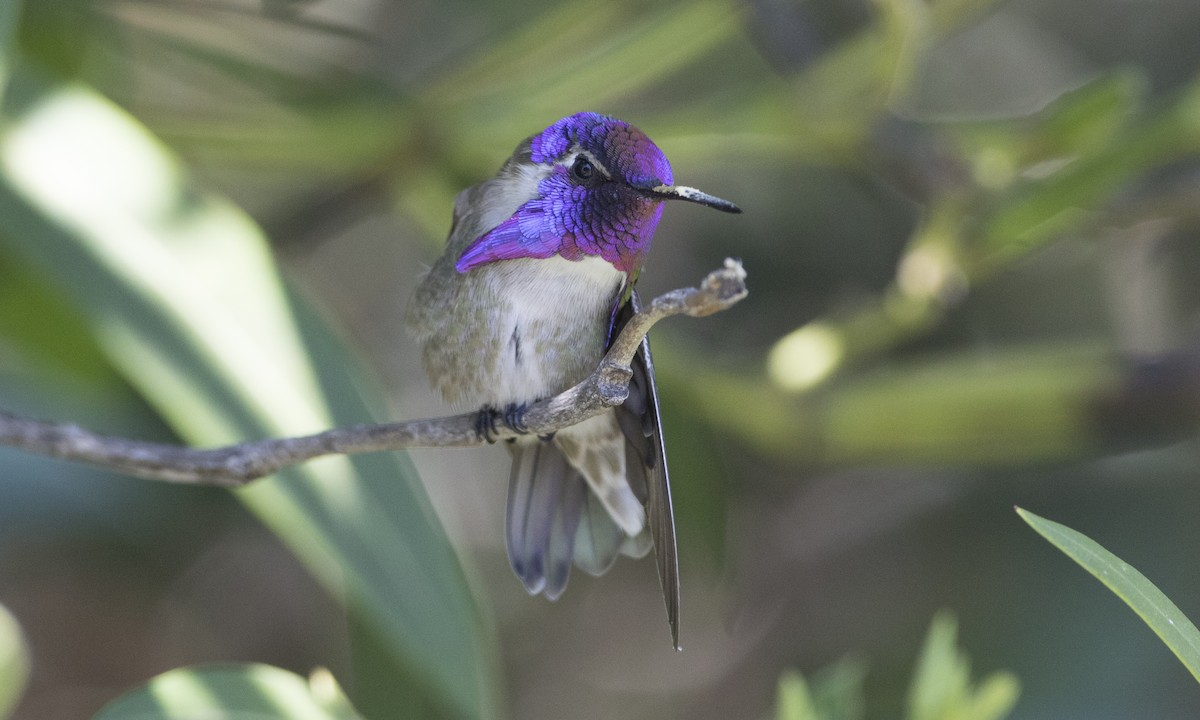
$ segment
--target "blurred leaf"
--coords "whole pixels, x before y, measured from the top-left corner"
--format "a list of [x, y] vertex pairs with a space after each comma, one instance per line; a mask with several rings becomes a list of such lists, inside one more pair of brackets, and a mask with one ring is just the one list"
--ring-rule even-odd
[[865, 666], [852, 659], [844, 659], [816, 673], [811, 683], [798, 671], [788, 670], [781, 675], [778, 686], [776, 720], [860, 720], [864, 712], [864, 690]]
[[816, 134], [822, 145], [839, 149], [844, 158], [858, 148], [866, 136], [870, 125], [887, 104], [893, 85], [892, 64], [895, 59], [892, 49], [885, 46], [876, 37], [863, 37], [844, 44], [800, 77], [796, 93], [798, 99], [796, 113], [806, 132], [796, 135]]
[[[288, 33], [293, 45], [307, 44], [296, 41], [300, 31], [312, 33], [320, 40], [343, 37], [358, 40], [370, 39], [364, 31], [305, 11], [304, 5], [315, 5], [319, 0], [262, 0], [260, 6], [210, 2], [181, 2], [177, 0], [129, 0], [129, 4], [139, 6], [134, 22], [150, 32], [166, 36], [193, 37], [203, 34], [195, 30], [198, 23], [206, 22], [217, 28], [228, 30], [233, 22], [242, 21], [247, 27], [268, 26]], [[176, 24], [170, 22], [182, 18], [190, 20]], [[247, 33], [249, 37], [257, 39], [259, 35]], [[186, 32], [185, 27], [193, 28], [191, 33]], [[277, 62], [288, 63], [287, 58]]]
[[866, 673], [865, 664], [853, 658], [845, 658], [820, 670], [814, 675], [811, 685], [811, 692], [814, 704], [824, 720], [861, 720], [865, 713], [865, 691], [864, 684]]
[[[678, 352], [673, 341], [655, 345], [656, 364], [659, 382], [672, 406], [683, 409], [674, 412], [701, 418], [718, 432], [727, 432], [758, 451], [778, 457], [794, 457], [817, 451], [814, 443], [821, 419], [813, 405], [799, 405], [780, 393], [774, 386], [748, 368], [723, 371], [696, 360], [685, 349]], [[670, 436], [669, 427], [664, 431]]]
[[[199, 193], [173, 158], [131, 118], [84, 87], [54, 85], [23, 71], [10, 86], [5, 131], [0, 138], [0, 216], [5, 238], [57, 279], [85, 312], [104, 351], [181, 436], [196, 444], [221, 444], [252, 437], [298, 434], [373, 419], [374, 413], [357, 390], [363, 379], [348, 374], [355, 364], [320, 321], [282, 287], [260, 231], [230, 204]], [[495, 690], [489, 631], [477, 613], [462, 572], [406, 457], [396, 453], [351, 459], [336, 456], [294, 468], [237, 493], [288, 544], [326, 586], [349, 601], [384, 638], [415, 684], [452, 717], [471, 718], [487, 714]]]
[[149, 111], [147, 121], [164, 140], [182, 152], [202, 154], [208, 162], [226, 164], [235, 163], [237, 168], [293, 175], [298, 170], [331, 174], [355, 172], [394, 162], [402, 166], [411, 159], [396, 157], [396, 148], [412, 131], [410, 119], [401, 105], [387, 98], [371, 97], [361, 94], [349, 94], [330, 101], [298, 101], [288, 110], [270, 107], [243, 109], [241, 113], [207, 116], [198, 114], [166, 115]]
[[219, 718], [223, 720], [361, 720], [330, 673], [319, 668], [309, 680], [287, 671], [266, 665], [249, 665], [184, 668], [168, 672], [153, 679], [144, 687], [127, 694], [103, 707], [93, 720], [206, 720]]
[[826, 461], [841, 463], [873, 462], [886, 457], [892, 461], [983, 464], [1074, 457], [1086, 453], [1099, 442], [1094, 425], [1095, 398], [1116, 385], [1118, 374], [1104, 348], [1050, 346], [990, 353], [986, 356], [971, 352], [933, 360], [893, 365], [888, 372], [872, 373], [837, 386], [824, 413], [827, 424], [822, 442]]
[[825, 720], [818, 713], [812, 699], [807, 683], [802, 674], [794, 670], [790, 670], [783, 673], [779, 681], [777, 701], [777, 720]]
[[[968, 659], [956, 648], [956, 621], [948, 612], [941, 612], [935, 616], [915, 670], [909, 697], [908, 720], [999, 720], [1009, 713], [1017, 698], [1018, 688], [1015, 678], [1007, 673], [993, 673], [974, 688], [970, 684]], [[865, 668], [860, 662], [848, 658], [818, 673], [810, 684], [799, 672], [790, 669], [781, 676], [778, 687], [776, 720], [860, 720], [864, 714], [864, 690]]]
[[1032, 137], [1033, 152], [1027, 162], [1047, 159], [1062, 154], [1094, 151], [1110, 142], [1113, 136], [1123, 130], [1145, 98], [1147, 89], [1145, 77], [1128, 69], [1105, 75], [1077, 89], [1063, 95], [1050, 105], [1038, 116]]
[[0, 719], [7, 718], [14, 709], [20, 699], [29, 676], [30, 660], [21, 629], [16, 619], [0, 604]]
[[[1200, 151], [1200, 114], [1195, 104], [1199, 89], [1192, 88], [1179, 95], [1170, 107], [1126, 126], [1098, 144], [1077, 144], [1073, 149], [1080, 153], [1060, 168], [1043, 177], [1016, 185], [983, 225], [976, 259], [965, 264], [969, 277], [976, 281], [1070, 230], [1079, 227], [1086, 216], [1084, 212], [1097, 210], [1122, 187], [1131, 185], [1156, 166], [1173, 159]], [[1093, 97], [1084, 96], [1080, 113], [1088, 113], [1087, 106], [1098, 97], [1105, 103], [1119, 106], [1119, 95], [1130, 90], [1121, 87], [1129, 81], [1117, 81], [1110, 90]], [[1109, 132], [1104, 123], [1099, 123], [1100, 132]], [[1121, 118], [1113, 118], [1110, 125]]]
[[240, 117], [224, 111], [209, 117], [195, 114], [164, 116], [150, 108], [150, 124], [171, 142], [202, 150], [208, 158], [301, 166], [324, 171], [383, 166], [419, 186], [427, 175], [445, 173], [444, 160], [430, 172], [421, 165], [450, 152], [452, 162], [478, 169], [483, 155], [489, 172], [497, 165], [495, 151], [508, 152], [520, 139], [567, 112], [606, 107], [654, 86], [740, 33], [737, 5], [726, 0], [709, 0], [660, 8], [626, 0], [602, 4], [577, 0], [547, 10], [422, 90], [419, 96], [410, 96], [367, 76], [338, 75], [316, 80], [199, 42], [188, 36], [156, 38], [161, 53], [192, 60], [228, 85], [250, 88], [283, 106], [242, 109]]
[[[171, 146], [187, 154], [201, 154], [208, 163], [294, 176], [296, 168], [324, 174], [388, 165], [393, 139], [407, 137], [407, 99], [390, 83], [340, 63], [331, 47], [365, 47], [370, 38], [361, 31], [292, 11], [270, 15], [271, 8], [226, 3], [132, 0], [119, 16], [127, 33], [100, 34], [92, 39], [107, 53], [130, 59], [114, 76], [147, 71], [173, 86], [184, 86], [209, 102], [176, 104], [159, 102], [143, 103], [137, 111], [141, 120]], [[115, 81], [120, 101], [138, 105], [139, 93]], [[121, 45], [128, 37], [136, 41], [135, 53]]]
[[974, 19], [998, 4], [998, 0], [936, 0], [927, 4], [932, 27], [936, 37], [941, 38], [959, 29], [970, 20]]
[[918, 662], [910, 688], [907, 720], [998, 720], [1008, 715], [1017, 700], [1019, 688], [1016, 678], [1008, 673], [995, 673], [983, 679], [977, 687], [971, 687], [969, 660], [956, 647], [957, 622], [949, 612], [941, 611], [935, 615]]
[[708, 0], [660, 7], [630, 2], [593, 3], [588, 0], [576, 0], [548, 12], [430, 88], [423, 96], [431, 116], [454, 127], [456, 142], [466, 142], [468, 147], [510, 148], [534, 130], [570, 111], [602, 110], [620, 100], [649, 89], [739, 33], [738, 7], [727, 0]]
[[897, 323], [890, 307], [841, 327], [816, 322], [784, 338], [789, 345], [771, 357], [771, 379], [692, 366], [688, 370], [696, 381], [671, 394], [676, 402], [689, 401], [689, 411], [763, 453], [793, 462], [846, 466], [880, 462], [959, 464], [1014, 464], [1079, 457], [1093, 452], [1103, 439], [1096, 425], [1096, 401], [1120, 386], [1121, 368], [1105, 345], [1053, 343], [946, 354], [938, 357], [891, 363], [885, 369], [848, 377], [820, 389], [790, 396], [779, 393], [777, 375], [793, 364], [802, 378], [830, 362], [829, 357], [850, 357], [879, 350], [870, 343], [889, 341]]
[[[474, 57], [439, 81], [427, 95], [436, 104], [468, 105], [475, 99], [487, 95], [512, 93], [517, 87], [539, 84], [560, 71], [558, 64], [580, 53], [590, 43], [597, 42], [610, 28], [617, 27], [628, 19], [629, 4], [621, 2], [596, 3], [585, 0], [572, 0], [549, 8], [521, 25], [520, 29], [484, 48]], [[596, 32], [580, 34], [585, 28], [593, 28]]]
[[[32, 58], [61, 77], [75, 77], [82, 70], [85, 58], [95, 37], [104, 37], [106, 33], [94, 31], [102, 20], [92, 0], [20, 0], [23, 6], [20, 14], [19, 43], [24, 55]], [[4, 4], [11, 4], [11, 0], [4, 0]]]
[[[87, 381], [104, 381], [115, 378], [112, 368], [91, 337], [79, 312], [48, 284], [48, 277], [34, 268], [4, 247], [0, 247], [0, 338], [13, 345], [18, 358], [51, 374], [66, 372], [75, 379]], [[6, 229], [0, 223], [0, 235]]]
[[[178, 3], [165, 4], [157, 10], [163, 14], [163, 20], [142, 30], [140, 40], [148, 46], [142, 51], [149, 53], [149, 59], [169, 66], [175, 64], [204, 67], [207, 84], [219, 92], [246, 91], [294, 110], [302, 108], [304, 103], [345, 97], [354, 94], [391, 96], [395, 93], [386, 85], [343, 69], [320, 58], [305, 56], [304, 51], [313, 49], [311, 44], [295, 42], [289, 33], [286, 39], [267, 33], [248, 33], [235, 39], [245, 50], [239, 53], [228, 48], [230, 28], [222, 23], [230, 21], [220, 11], [208, 19], [213, 25], [222, 28], [221, 45], [214, 45], [210, 38], [200, 35], [187, 23], [171, 23], [180, 11]], [[248, 8], [230, 8], [243, 21], [262, 17]], [[327, 34], [332, 28], [322, 28], [322, 35]]]
[[948, 127], [962, 146], [961, 151], [972, 164], [976, 181], [989, 190], [1003, 189], [1018, 180], [1022, 174], [1045, 172], [1035, 167], [1041, 163], [1067, 163], [1078, 155], [1100, 152], [1133, 121], [1146, 93], [1146, 81], [1140, 74], [1126, 69], [1105, 75], [1061, 96], [1040, 112], [1028, 118], [1010, 119], [998, 122], [966, 123]]
[[933, 44], [996, 4], [997, 0], [940, 0], [936, 2], [915, 2], [911, 0], [875, 0], [873, 21], [857, 35], [826, 50], [815, 62], [807, 63], [788, 85], [779, 85], [765, 72], [762, 77], [738, 78], [739, 90], [751, 90], [731, 100], [731, 88], [721, 87], [719, 99], [712, 107], [693, 108], [673, 115], [677, 135], [694, 135], [695, 117], [704, 117], [706, 134], [674, 143], [671, 158], [710, 158], [717, 152], [744, 163], [747, 154], [755, 155], [758, 162], [787, 160], [805, 163], [857, 165], [865, 143], [877, 130], [880, 120], [903, 110], [905, 96], [919, 72], [925, 56]]
[[800, 134], [817, 133], [823, 143], [847, 153], [857, 150], [872, 126], [891, 104], [907, 92], [921, 57], [927, 49], [930, 39], [930, 18], [927, 3], [910, 0], [880, 0], [873, 4], [877, 12], [874, 22], [856, 36], [836, 46], [796, 78], [794, 113], [806, 126]]
[[1141, 573], [1083, 534], [1020, 508], [1016, 508], [1017, 514], [1038, 533], [1098, 579], [1139, 615], [1171, 650], [1198, 681], [1200, 681], [1200, 632], [1175, 604]]
[[[1131, 188], [1156, 166], [1200, 151], [1200, 80], [1177, 95], [1172, 104], [1151, 116], [1124, 123], [1122, 97], [1134, 94], [1133, 81], [1118, 79], [1076, 99], [1082, 107], [1109, 106], [1114, 117], [1069, 139], [1078, 154], [1010, 185], [1017, 153], [1011, 148], [999, 152], [1001, 169], [976, 175], [1000, 177], [984, 185], [1005, 186], [1003, 192], [968, 199], [961, 188], [944, 196], [924, 213], [930, 220], [917, 228], [891, 286], [874, 301], [839, 319], [812, 321], [779, 339], [769, 358], [770, 379], [779, 387], [797, 393], [815, 391], [846, 370], [934, 327], [964, 293], [1047, 244], [1095, 224], [1095, 214], [1122, 189]], [[1059, 108], [1062, 116], [1087, 115], [1086, 109], [1076, 113], [1069, 101]], [[1059, 425], [1074, 431], [1088, 431], [1086, 426]], [[1101, 142], [1094, 137], [1113, 133]]]
[[100, 34], [91, 39], [106, 52], [133, 55], [138, 66], [154, 68], [156, 74], [194, 89], [237, 100], [223, 109], [274, 102], [292, 109], [305, 101], [343, 97], [365, 87], [377, 95], [392, 95], [390, 86], [340, 64], [331, 48], [359, 48], [371, 39], [364, 31], [304, 12], [273, 12], [265, 3], [243, 4], [202, 0], [129, 0], [114, 9], [111, 3], [99, 3], [101, 16], [115, 16], [127, 33]]
[[18, 22], [20, 18], [23, 0], [8, 0], [0, 4], [0, 97], [2, 95], [14, 62], [18, 37]]

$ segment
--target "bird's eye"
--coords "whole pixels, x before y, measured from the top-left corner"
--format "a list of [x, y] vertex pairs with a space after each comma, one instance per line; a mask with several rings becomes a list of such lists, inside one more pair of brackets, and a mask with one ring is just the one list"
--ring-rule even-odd
[[586, 182], [592, 180], [596, 173], [596, 169], [592, 162], [582, 155], [576, 158], [571, 168], [571, 173], [574, 178], [580, 181]]

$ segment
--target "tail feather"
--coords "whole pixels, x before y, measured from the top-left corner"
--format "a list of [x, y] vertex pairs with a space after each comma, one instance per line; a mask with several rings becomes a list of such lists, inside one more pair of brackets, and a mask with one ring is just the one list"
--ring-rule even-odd
[[[670, 486], [663, 443], [653, 363], [648, 339], [644, 339], [631, 365], [633, 371], [628, 399], [617, 411], [617, 418], [626, 440], [626, 464], [629, 487], [645, 507], [649, 534], [652, 538], [673, 644], [679, 648], [679, 611], [680, 597], [676, 543]], [[635, 291], [626, 305], [620, 308], [615, 318], [615, 326], [618, 331], [641, 306]]]
[[626, 463], [626, 441], [614, 412], [609, 411], [556, 433], [553, 441], [573, 467], [579, 470], [591, 488], [594, 499], [599, 501], [612, 519], [631, 537], [640, 534], [646, 526], [645, 508], [629, 484]]
[[602, 502], [589, 490], [584, 496], [583, 507], [576, 536], [576, 544], [574, 556], [575, 563], [584, 571], [594, 576], [602, 575], [612, 566], [620, 552], [626, 534], [615, 522]]
[[568, 583], [572, 563], [591, 575], [600, 575], [609, 570], [620, 554], [641, 558], [650, 548], [650, 534], [644, 531], [631, 538], [613, 519], [605, 504], [592, 491], [580, 472], [572, 466], [561, 449], [553, 441], [509, 444], [513, 460], [509, 486], [506, 525], [507, 548], [511, 566], [530, 594], [542, 594], [552, 601], [560, 596]]
[[[584, 481], [575, 473], [564, 478], [561, 496], [557, 508], [553, 513], [552, 529], [546, 556], [546, 586], [543, 594], [550, 600], [556, 600], [566, 588], [577, 547], [577, 530], [582, 512], [582, 506], [588, 491]], [[542, 452], [555, 452], [552, 448]]]
[[564, 485], [571, 475], [577, 475], [561, 454], [548, 450], [546, 443], [540, 442], [526, 445], [514, 444], [509, 446], [514, 458], [509, 486], [506, 529], [508, 554], [514, 571], [531, 594], [538, 594], [546, 589], [547, 563]]

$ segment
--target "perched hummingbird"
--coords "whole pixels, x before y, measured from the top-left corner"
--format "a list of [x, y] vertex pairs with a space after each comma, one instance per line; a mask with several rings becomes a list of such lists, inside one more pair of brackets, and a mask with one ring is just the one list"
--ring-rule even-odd
[[[423, 348], [423, 364], [431, 382], [450, 403], [483, 407], [481, 418], [503, 416], [516, 429], [524, 405], [566, 391], [594, 371], [616, 334], [637, 309], [634, 288], [666, 200], [686, 200], [727, 212], [741, 212], [736, 205], [688, 187], [674, 185], [671, 167], [661, 150], [639, 129], [615, 118], [587, 112], [566, 117], [522, 142], [495, 176], [458, 194], [446, 250], [419, 285], [407, 314], [408, 329]], [[649, 344], [644, 341], [634, 360], [630, 394], [624, 405], [547, 437], [525, 436], [507, 444], [513, 459], [507, 498], [506, 537], [510, 564], [529, 592], [555, 599], [565, 590], [572, 563], [594, 576], [606, 572], [620, 553], [641, 558], [654, 546], [674, 645], [678, 647], [678, 578], [673, 515]]]

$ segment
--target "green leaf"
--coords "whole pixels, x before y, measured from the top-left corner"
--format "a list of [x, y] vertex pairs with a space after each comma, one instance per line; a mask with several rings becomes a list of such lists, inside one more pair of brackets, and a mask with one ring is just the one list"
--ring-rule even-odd
[[16, 620], [4, 607], [0, 605], [0, 719], [7, 718], [17, 705], [29, 676], [29, 656], [21, 630]]
[[1020, 508], [1016, 508], [1017, 514], [1037, 532], [1098, 579], [1136, 612], [1164, 642], [1199, 682], [1200, 680], [1200, 632], [1175, 604], [1141, 573], [1083, 534]]
[[48, 375], [64, 376], [89, 383], [117, 381], [109, 363], [89, 335], [80, 314], [48, 280], [46, 273], [37, 271], [20, 256], [0, 245], [0, 337], [17, 357], [17, 364], [34, 367]]
[[985, 678], [976, 689], [970, 682], [970, 662], [956, 646], [957, 622], [950, 612], [942, 611], [935, 615], [926, 639], [910, 688], [908, 714], [909, 720], [998, 720], [1008, 715], [1017, 699], [1019, 687], [1015, 677], [1008, 673], [995, 673]]
[[604, 108], [655, 86], [740, 34], [739, 6], [726, 0], [708, 0], [664, 6], [632, 2], [596, 2], [573, 0], [537, 17], [496, 46], [485, 49], [478, 57], [427, 90], [423, 98], [443, 126], [453, 126], [457, 145], [486, 148], [509, 148], [516, 139], [563, 113], [563, 108]]
[[1109, 105], [1109, 121], [1097, 121], [1095, 128], [1076, 128], [1072, 150], [1080, 154], [1063, 167], [1041, 179], [1024, 182], [1018, 191], [1010, 193], [986, 222], [978, 260], [970, 263], [969, 273], [977, 282], [992, 268], [1050, 241], [1068, 229], [1079, 226], [1085, 210], [1101, 207], [1113, 194], [1156, 166], [1196, 151], [1200, 146], [1200, 125], [1197, 121], [1195, 87], [1180, 93], [1166, 110], [1139, 120], [1126, 120], [1123, 115], [1133, 109], [1121, 103], [1131, 104], [1137, 93], [1135, 82], [1120, 74], [1115, 79], [1073, 100], [1081, 104], [1076, 108], [1068, 101], [1059, 111], [1066, 119], [1049, 117], [1050, 132], [1061, 135], [1062, 129], [1053, 129], [1056, 123], [1078, 123], [1073, 114], [1099, 113], [1102, 105]]
[[777, 720], [822, 720], [814, 705], [808, 685], [802, 674], [797, 671], [791, 670], [783, 673], [779, 680], [777, 700]]
[[1094, 151], [1105, 147], [1117, 133], [1123, 130], [1145, 97], [1147, 81], [1140, 74], [1129, 69], [1122, 69], [1103, 76], [1077, 89], [1064, 94], [1041, 112], [1029, 140], [1034, 149], [1026, 161], [1033, 162], [1074, 153]]
[[909, 699], [909, 720], [936, 720], [944, 716], [944, 707], [954, 702], [954, 697], [968, 681], [969, 668], [965, 666], [965, 660], [959, 657], [955, 643], [957, 624], [953, 616], [943, 612], [936, 615], [927, 635], [911, 684]]
[[811, 683], [813, 702], [823, 720], [861, 720], [865, 713], [865, 694], [864, 685], [866, 674], [866, 665], [859, 660], [849, 657], [840, 660], [833, 664], [822, 669], [815, 674]]
[[778, 686], [776, 720], [858, 720], [863, 716], [865, 667], [858, 660], [844, 659], [819, 671], [810, 683], [799, 671], [788, 670], [781, 675]]
[[[119, 33], [104, 31], [111, 30], [111, 21], [106, 19], [98, 4], [90, 0], [23, 0], [19, 14], [19, 45], [23, 56], [35, 58], [40, 63], [61, 77], [74, 77], [82, 71], [89, 51], [93, 49], [96, 37], [116, 37]], [[0, 5], [11, 4], [10, 0], [5, 0]]]
[[6, 0], [0, 4], [0, 96], [2, 96], [7, 80], [12, 68], [18, 31], [18, 22], [20, 17], [22, 4], [21, 0]]
[[1041, 163], [1049, 163], [1042, 168], [1068, 163], [1077, 158], [1102, 154], [1115, 143], [1114, 138], [1127, 131], [1146, 95], [1146, 80], [1139, 74], [1127, 68], [1101, 76], [1077, 89], [1063, 94], [1034, 116], [1015, 121], [1011, 119], [980, 123], [962, 123], [948, 127], [951, 133], [959, 138], [963, 155], [970, 158], [976, 180], [986, 188], [998, 191], [1021, 181], [1026, 173]]
[[328, 670], [319, 669], [307, 680], [293, 673], [266, 665], [252, 664], [177, 669], [156, 677], [145, 686], [121, 697], [102, 708], [92, 720], [206, 720], [218, 718], [222, 720], [361, 720]]
[[[362, 398], [383, 396], [351, 372], [355, 362], [314, 313], [284, 288], [260, 230], [231, 204], [199, 192], [173, 157], [136, 121], [85, 87], [53, 84], [27, 70], [13, 77], [0, 142], [0, 237], [52, 276], [83, 311], [97, 340], [112, 362], [184, 439], [196, 444], [221, 444], [249, 438], [306, 433], [375, 419], [381, 413]], [[486, 715], [495, 691], [491, 632], [476, 609], [458, 562], [405, 455], [395, 453], [356, 458], [332, 457], [289, 470], [240, 490], [237, 495], [284, 540], [330, 592], [344, 597], [395, 655], [407, 675], [392, 682], [412, 685], [451, 717], [472, 718]]]
[[[794, 107], [796, 119], [801, 122], [805, 132], [815, 132], [827, 143], [848, 152], [858, 147], [882, 114], [903, 101], [935, 36], [936, 25], [948, 22], [948, 13], [934, 4], [904, 0], [878, 0], [874, 5], [874, 21], [853, 38], [840, 43], [810, 65], [796, 79], [797, 96], [804, 99]], [[941, 21], [936, 23], [933, 14], [936, 10]]]

